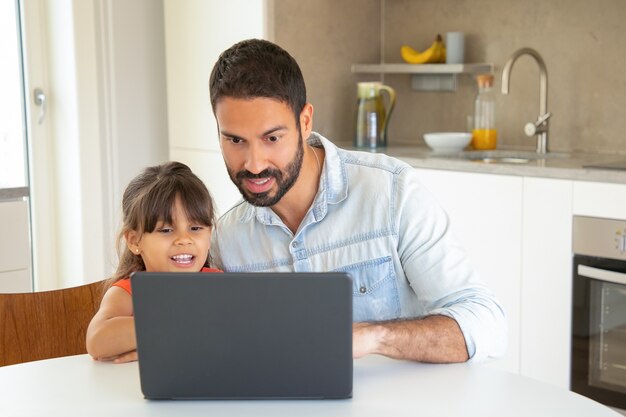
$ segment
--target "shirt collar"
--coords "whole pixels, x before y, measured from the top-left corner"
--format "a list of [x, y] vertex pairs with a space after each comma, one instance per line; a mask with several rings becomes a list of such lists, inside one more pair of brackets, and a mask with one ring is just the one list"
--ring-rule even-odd
[[[312, 132], [307, 141], [308, 144], [315, 147], [323, 147], [325, 151], [325, 157], [318, 195], [325, 194], [325, 199], [324, 203], [333, 204], [337, 204], [346, 198], [348, 186], [347, 181], [347, 175], [345, 165], [339, 153], [339, 148], [330, 141], [318, 133]], [[316, 198], [315, 205], [318, 199]]]

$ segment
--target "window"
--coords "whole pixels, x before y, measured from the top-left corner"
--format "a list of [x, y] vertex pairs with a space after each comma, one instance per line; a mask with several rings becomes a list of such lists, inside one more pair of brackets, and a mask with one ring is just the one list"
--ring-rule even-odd
[[22, 96], [23, 90], [20, 40], [19, 31], [19, 15], [16, 1], [0, 1], [0, 62], [4, 63], [0, 67], [0, 114], [0, 189], [4, 188], [25, 187], [27, 183], [26, 148], [24, 124], [24, 109]]

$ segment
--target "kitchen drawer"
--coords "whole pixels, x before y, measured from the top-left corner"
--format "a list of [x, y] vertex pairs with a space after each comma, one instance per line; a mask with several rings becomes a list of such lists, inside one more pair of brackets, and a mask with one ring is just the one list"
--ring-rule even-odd
[[604, 183], [575, 181], [573, 189], [573, 214], [577, 215], [618, 219], [626, 219], [626, 185], [622, 184]]
[[30, 269], [30, 249], [29, 226], [28, 201], [24, 200], [18, 200], [14, 201], [0, 202], [0, 219], [2, 219], [3, 227], [0, 236], [0, 272], [26, 269]]

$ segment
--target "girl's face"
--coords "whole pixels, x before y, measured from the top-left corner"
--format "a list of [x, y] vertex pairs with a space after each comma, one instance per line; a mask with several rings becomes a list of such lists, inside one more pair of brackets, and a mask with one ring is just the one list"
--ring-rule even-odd
[[210, 248], [211, 228], [203, 225], [194, 223], [189, 220], [178, 197], [174, 204], [172, 215], [172, 225], [160, 221], [153, 232], [140, 235], [133, 231], [128, 232], [126, 238], [128, 247], [133, 254], [141, 256], [148, 272], [199, 272], [205, 264]]

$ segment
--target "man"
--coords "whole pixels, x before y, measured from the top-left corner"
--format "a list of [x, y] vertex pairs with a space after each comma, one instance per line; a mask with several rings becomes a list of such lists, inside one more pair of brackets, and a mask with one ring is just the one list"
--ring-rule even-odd
[[221, 54], [212, 71], [209, 82], [211, 103], [217, 121], [222, 152], [230, 176], [245, 200], [223, 215], [215, 228], [212, 252], [217, 267], [230, 271], [346, 271], [352, 275], [354, 290], [353, 357], [358, 358], [371, 353], [424, 362], [458, 362], [501, 356], [506, 344], [504, 312], [489, 290], [481, 284], [462, 249], [450, 238], [448, 217], [418, 181], [416, 171], [403, 162], [385, 155], [343, 150], [312, 130], [313, 106], [306, 102], [306, 88], [298, 64], [288, 53], [276, 45], [262, 40], [247, 40], [236, 44]]

